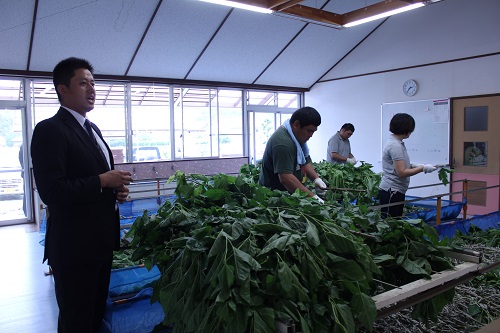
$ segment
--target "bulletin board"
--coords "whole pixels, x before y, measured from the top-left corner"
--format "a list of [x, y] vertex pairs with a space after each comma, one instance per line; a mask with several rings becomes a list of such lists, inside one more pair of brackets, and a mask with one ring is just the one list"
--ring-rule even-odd
[[[409, 138], [404, 140], [405, 145], [412, 164], [425, 163], [423, 164], [446, 165], [449, 169], [450, 143], [450, 99], [439, 99], [437, 100], [426, 100], [392, 103], [385, 103], [381, 105], [382, 121], [382, 150], [390, 135], [389, 124], [394, 114], [399, 113], [406, 113], [411, 115], [415, 120], [416, 125], [414, 131]], [[410, 187], [440, 182], [436, 171], [430, 175], [420, 174], [410, 177]], [[426, 196], [443, 193], [448, 190], [448, 186], [416, 190], [411, 193], [407, 195]]]

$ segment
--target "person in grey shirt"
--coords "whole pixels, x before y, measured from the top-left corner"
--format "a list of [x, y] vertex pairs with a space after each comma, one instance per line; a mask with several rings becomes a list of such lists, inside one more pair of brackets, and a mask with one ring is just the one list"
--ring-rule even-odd
[[[415, 127], [415, 120], [411, 115], [404, 113], [399, 113], [394, 115], [390, 122], [390, 130], [392, 134], [387, 141], [383, 149], [382, 158], [382, 164], [383, 174], [381, 182], [379, 186], [379, 197], [381, 205], [404, 201], [406, 192], [409, 186], [410, 181], [410, 177], [422, 172], [427, 173], [435, 171], [436, 167], [430, 164], [415, 165], [411, 164], [406, 148], [402, 140], [409, 138]], [[404, 204], [381, 208], [382, 217], [399, 217], [403, 215]]]
[[351, 137], [355, 130], [354, 126], [350, 123], [345, 123], [338, 132], [329, 139], [327, 149], [327, 154], [326, 161], [335, 164], [340, 164], [347, 163], [356, 164], [357, 162], [355, 158], [351, 152], [351, 148], [349, 138]]

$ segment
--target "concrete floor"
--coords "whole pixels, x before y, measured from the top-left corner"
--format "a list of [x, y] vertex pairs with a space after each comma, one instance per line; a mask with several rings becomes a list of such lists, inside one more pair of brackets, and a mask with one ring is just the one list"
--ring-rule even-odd
[[55, 298], [53, 280], [51, 276], [45, 276], [44, 272], [48, 272], [48, 266], [42, 263], [43, 253], [43, 247], [38, 243], [44, 237], [34, 229], [34, 224], [0, 227], [0, 262], [2, 266], [0, 284], [0, 332], [11, 333], [53, 333], [57, 331], [57, 322], [58, 310]]

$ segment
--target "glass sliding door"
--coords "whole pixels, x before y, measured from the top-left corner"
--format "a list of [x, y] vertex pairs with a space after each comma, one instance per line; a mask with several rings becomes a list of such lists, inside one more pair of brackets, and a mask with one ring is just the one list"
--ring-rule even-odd
[[0, 101], [0, 204], [0, 225], [26, 223], [31, 216], [31, 202], [29, 192], [25, 196], [25, 189], [30, 187], [25, 183], [29, 181], [29, 163], [25, 163], [28, 157], [26, 146], [23, 141], [23, 114], [24, 108], [16, 107], [9, 107], [5, 105], [17, 103]]
[[284, 113], [280, 111], [268, 112], [264, 111], [248, 110], [249, 120], [249, 142], [250, 153], [249, 164], [256, 164], [262, 159], [267, 142], [269, 138], [280, 125], [286, 120], [290, 119], [292, 111]]

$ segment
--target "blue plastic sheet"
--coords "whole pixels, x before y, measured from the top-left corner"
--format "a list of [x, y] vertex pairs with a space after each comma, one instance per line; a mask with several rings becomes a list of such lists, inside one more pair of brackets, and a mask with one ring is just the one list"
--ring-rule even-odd
[[[411, 219], [421, 219], [426, 222], [436, 221], [437, 215], [437, 199], [426, 199], [409, 203], [408, 205], [418, 207], [425, 208], [425, 209], [410, 213], [405, 215], [406, 218]], [[460, 213], [465, 202], [465, 197], [463, 202], [458, 202], [447, 200], [441, 200], [441, 212], [440, 217], [441, 221], [451, 220], [456, 218]], [[419, 197], [406, 196], [406, 200], [411, 200], [416, 199]]]
[[154, 282], [159, 279], [161, 274], [157, 266], [153, 266], [151, 270], [149, 270], [145, 267], [134, 266], [136, 267], [130, 267], [112, 270], [110, 279], [109, 292], [109, 297], [114, 298], [125, 295], [136, 293], [148, 287], [151, 287]]
[[471, 226], [476, 226], [482, 230], [486, 230], [492, 228], [500, 228], [500, 211], [496, 211], [485, 215], [480, 215], [465, 219], [458, 220], [442, 223], [439, 225], [434, 226], [436, 229], [441, 239], [445, 237], [451, 238], [459, 231], [467, 235]]
[[144, 211], [148, 211], [148, 215], [156, 214], [160, 206], [167, 201], [173, 202], [177, 199], [175, 195], [171, 195], [167, 196], [160, 196], [152, 198], [146, 198], [130, 200], [125, 202], [119, 206], [121, 218], [120, 219], [120, 224], [122, 227], [120, 234], [121, 238], [125, 237], [128, 230], [129, 226], [133, 224], [137, 218], [143, 216]]
[[[152, 288], [146, 288], [133, 297], [125, 300], [119, 303], [108, 302], [104, 320], [99, 333], [148, 333], [152, 331], [156, 325], [162, 322], [164, 318], [164, 313], [160, 304], [156, 302], [151, 305]], [[166, 333], [171, 332], [171, 329], [166, 329], [162, 332]]]
[[168, 196], [160, 196], [152, 198], [146, 198], [130, 200], [125, 202], [119, 206], [120, 210], [120, 215], [127, 219], [134, 218], [142, 215], [145, 210], [147, 210], [149, 214], [153, 214], [157, 213], [158, 208], [167, 200], [173, 202], [176, 198], [175, 194]]

